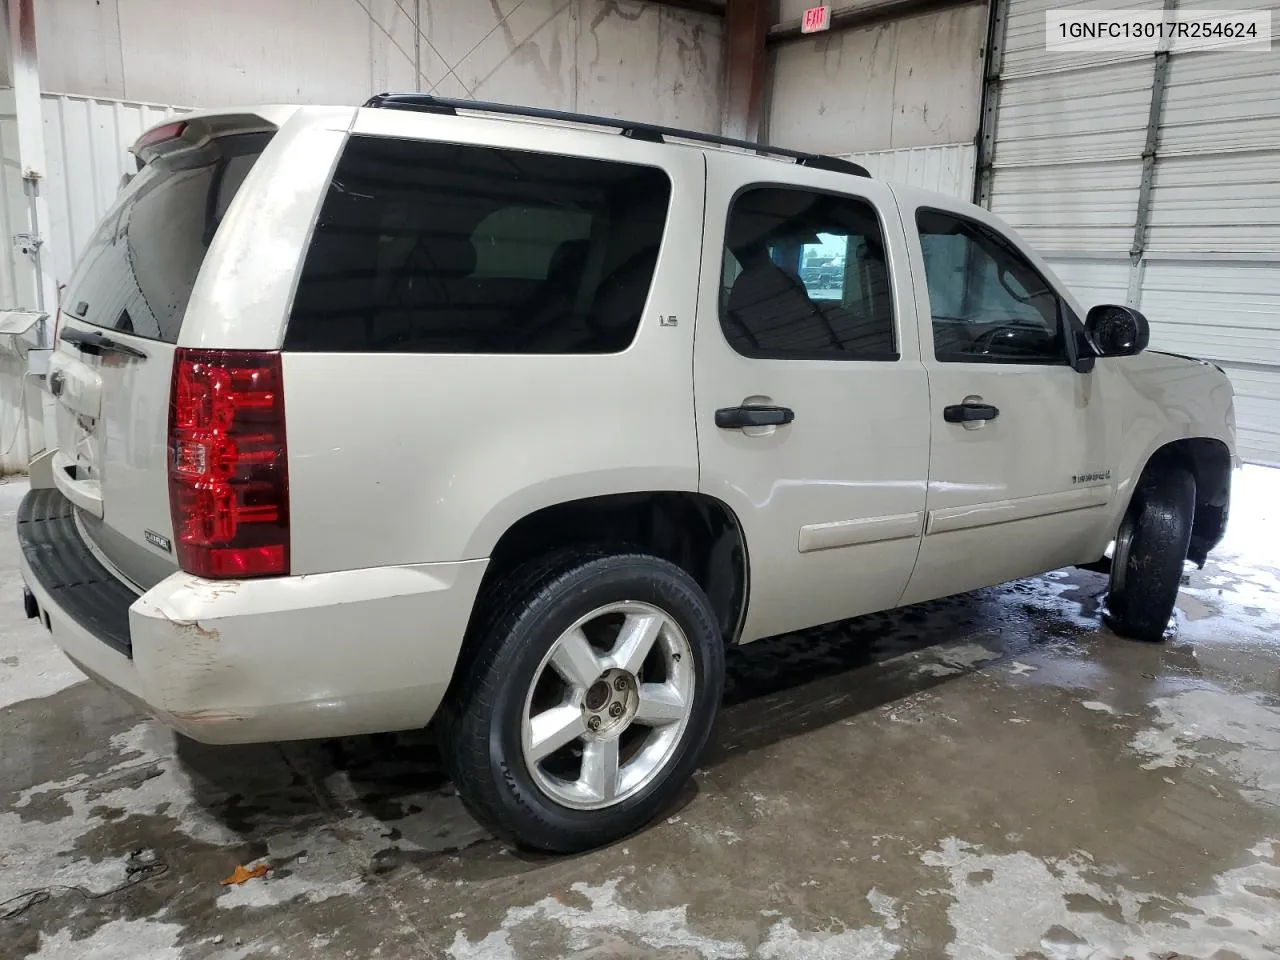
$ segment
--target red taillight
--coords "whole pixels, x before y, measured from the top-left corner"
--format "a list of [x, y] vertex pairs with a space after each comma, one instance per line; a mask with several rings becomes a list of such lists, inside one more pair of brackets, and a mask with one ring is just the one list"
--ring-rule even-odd
[[186, 571], [206, 578], [239, 578], [289, 573], [288, 485], [282, 372], [279, 352], [197, 350], [179, 347], [175, 355], [169, 418], [169, 482], [171, 514], [179, 566]]

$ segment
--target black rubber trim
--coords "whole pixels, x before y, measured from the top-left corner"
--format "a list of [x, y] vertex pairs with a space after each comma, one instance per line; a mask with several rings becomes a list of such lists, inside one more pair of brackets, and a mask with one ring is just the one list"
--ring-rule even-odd
[[56, 607], [110, 647], [128, 657], [132, 655], [128, 615], [129, 608], [138, 596], [95, 558], [84, 541], [74, 522], [74, 506], [56, 489], [29, 490], [18, 508], [17, 529], [19, 543], [35, 581], [51, 596]]

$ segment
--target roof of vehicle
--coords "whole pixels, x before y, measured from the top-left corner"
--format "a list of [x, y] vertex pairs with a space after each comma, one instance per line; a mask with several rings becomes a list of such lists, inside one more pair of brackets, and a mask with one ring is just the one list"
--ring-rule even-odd
[[[366, 108], [402, 110], [457, 117], [458, 112], [488, 114], [505, 119], [527, 120], [579, 125], [599, 131], [612, 129], [629, 138], [657, 144], [673, 142], [703, 147], [728, 148], [753, 154], [766, 159], [785, 159], [803, 167], [871, 178], [865, 167], [843, 158], [651, 123], [525, 106], [440, 97], [417, 93], [382, 93], [371, 98], [362, 105]], [[147, 128], [130, 149], [145, 163], [165, 152], [164, 144], [151, 144], [152, 132], [171, 126], [191, 128], [186, 139], [217, 134], [221, 132], [279, 128], [299, 109], [299, 105], [272, 104], [240, 108], [203, 108], [167, 118]]]
[[367, 108], [395, 109], [454, 116], [460, 111], [496, 114], [505, 117], [578, 124], [617, 129], [623, 136], [652, 143], [664, 143], [670, 140], [684, 141], [703, 146], [727, 147], [775, 158], [788, 158], [798, 165], [870, 178], [869, 172], [863, 166], [842, 158], [656, 124], [541, 108], [442, 97], [417, 93], [383, 93], [370, 98], [363, 106]]

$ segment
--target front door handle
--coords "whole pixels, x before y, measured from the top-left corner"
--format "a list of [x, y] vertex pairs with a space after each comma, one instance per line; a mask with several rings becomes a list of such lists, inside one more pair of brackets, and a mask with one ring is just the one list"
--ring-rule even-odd
[[739, 407], [717, 409], [715, 413], [715, 423], [718, 428], [731, 429], [785, 425], [794, 421], [794, 410], [780, 406], [739, 406]]
[[949, 423], [961, 423], [992, 420], [999, 416], [998, 408], [990, 404], [974, 402], [966, 402], [959, 404], [946, 406], [943, 411], [945, 421]]

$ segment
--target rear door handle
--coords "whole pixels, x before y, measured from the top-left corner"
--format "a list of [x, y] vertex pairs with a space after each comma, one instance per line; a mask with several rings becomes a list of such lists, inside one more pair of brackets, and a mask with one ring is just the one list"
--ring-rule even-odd
[[743, 428], [786, 425], [794, 421], [795, 415], [792, 409], [780, 406], [739, 406], [739, 407], [717, 409], [715, 413], [715, 423], [717, 427], [725, 429], [739, 429]]
[[992, 420], [999, 416], [999, 409], [991, 404], [972, 402], [966, 402], [959, 404], [946, 406], [943, 411], [945, 421], [949, 423], [961, 423]]

